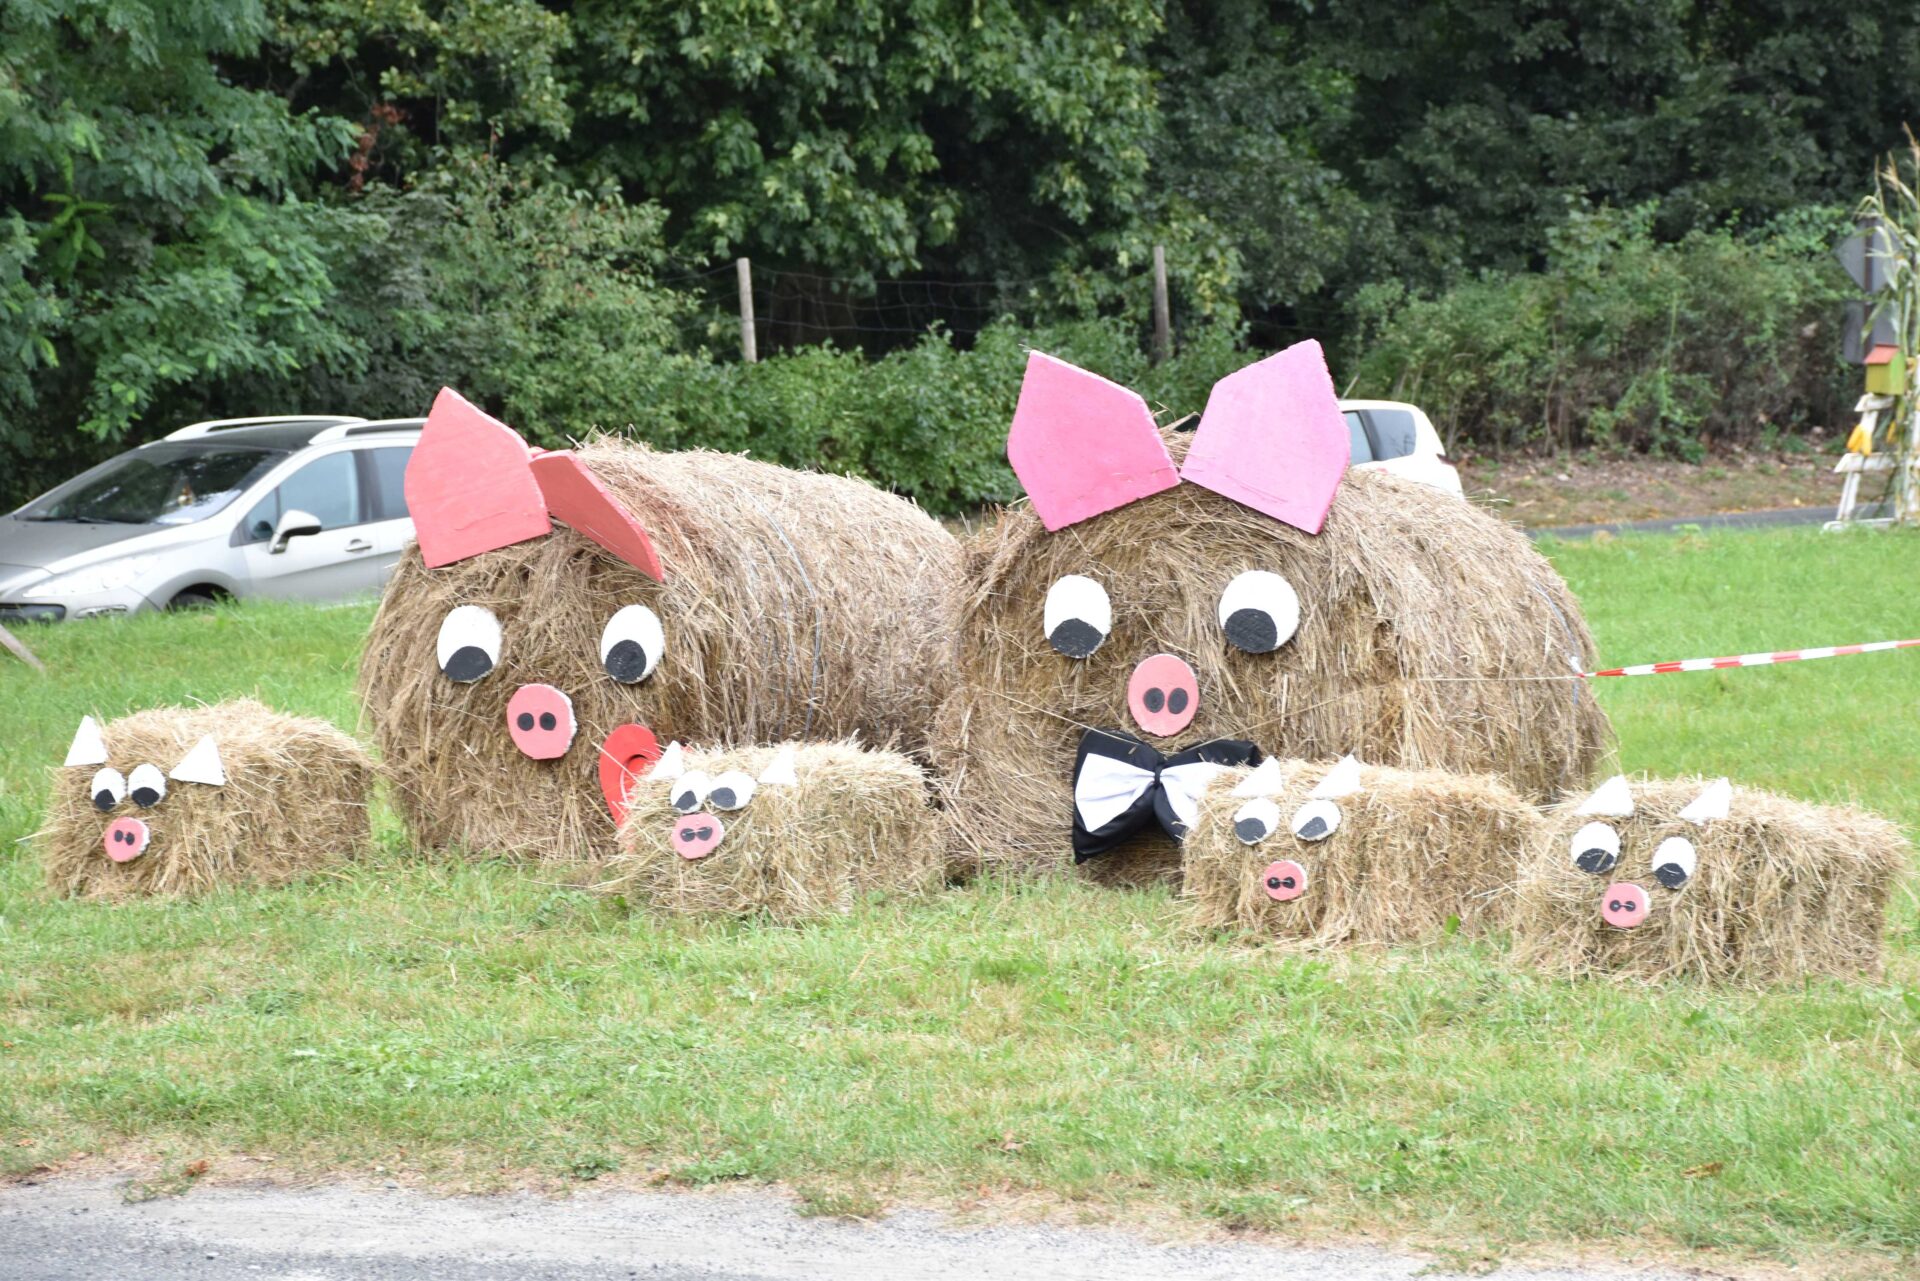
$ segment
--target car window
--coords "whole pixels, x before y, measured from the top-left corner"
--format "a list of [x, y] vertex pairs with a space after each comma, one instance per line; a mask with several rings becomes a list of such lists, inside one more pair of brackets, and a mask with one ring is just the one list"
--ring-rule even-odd
[[366, 461], [366, 473], [370, 478], [372, 520], [402, 519], [408, 515], [403, 486], [405, 469], [412, 451], [412, 446], [383, 448], [366, 451], [363, 455]]
[[1373, 461], [1374, 455], [1362, 415], [1356, 411], [1344, 411], [1343, 416], [1347, 422], [1351, 442], [1350, 463], [1357, 464]]
[[1417, 441], [1417, 429], [1415, 417], [1407, 410], [1375, 408], [1367, 412], [1376, 449], [1376, 457], [1382, 460], [1399, 458], [1414, 454]]
[[162, 442], [122, 454], [94, 468], [21, 509], [20, 518], [33, 521], [178, 525], [202, 520], [232, 503], [252, 482], [285, 456], [284, 452], [245, 447]]
[[358, 474], [352, 453], [338, 453], [311, 461], [286, 479], [250, 510], [242, 522], [240, 541], [248, 543], [269, 541], [282, 515], [291, 510], [304, 511], [320, 520], [323, 531], [362, 523]]

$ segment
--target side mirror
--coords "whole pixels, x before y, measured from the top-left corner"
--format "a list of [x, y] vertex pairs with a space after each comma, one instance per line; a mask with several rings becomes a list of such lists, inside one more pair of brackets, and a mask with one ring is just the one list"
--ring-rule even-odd
[[323, 526], [318, 518], [302, 510], [292, 509], [283, 513], [277, 522], [269, 549], [270, 554], [281, 554], [287, 550], [290, 540], [295, 537], [315, 535], [323, 531]]

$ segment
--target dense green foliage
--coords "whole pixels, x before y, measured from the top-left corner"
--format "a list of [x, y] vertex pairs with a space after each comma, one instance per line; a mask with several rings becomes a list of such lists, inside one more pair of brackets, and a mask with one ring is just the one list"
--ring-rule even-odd
[[[1310, 333], [1333, 345], [1342, 382], [1423, 387], [1465, 440], [1494, 445], [1525, 439], [1683, 449], [1832, 414], [1838, 387], [1821, 218], [1862, 194], [1874, 160], [1920, 112], [1920, 46], [1894, 21], [1786, 0], [1737, 5], [1709, 0], [1441, 0], [1434, 4], [994, 0], [724, 0], [693, 6], [657, 0], [0, 0], [0, 457], [15, 497], [100, 450], [198, 414], [298, 408], [417, 413], [433, 385], [454, 380], [541, 435], [628, 417], [676, 442], [742, 443], [791, 460], [853, 465], [944, 505], [1002, 493], [1006, 474], [971, 414], [1004, 401], [1006, 329], [1103, 320], [1137, 366], [1151, 246], [1168, 246], [1180, 341], [1212, 354], [1231, 333], [1262, 350]], [[697, 273], [744, 253], [775, 283], [761, 303], [769, 344], [833, 339], [772, 372], [722, 369], [734, 346], [715, 316], [729, 281]], [[873, 281], [999, 282], [941, 294], [907, 326], [875, 324]], [[1567, 247], [1624, 218], [1623, 253], [1581, 256]], [[944, 385], [890, 390], [912, 372]]]

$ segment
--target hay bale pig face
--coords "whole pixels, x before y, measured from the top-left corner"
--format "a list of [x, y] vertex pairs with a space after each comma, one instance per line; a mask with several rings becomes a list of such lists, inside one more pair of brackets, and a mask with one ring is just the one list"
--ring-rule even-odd
[[1439, 938], [1450, 919], [1471, 932], [1499, 925], [1508, 913], [1522, 860], [1537, 845], [1543, 823], [1538, 811], [1494, 777], [1362, 765], [1350, 756], [1329, 767], [1271, 758], [1254, 771], [1229, 771], [1210, 785], [1185, 848], [1182, 890], [1198, 925], [1241, 929], [1309, 947], [1410, 943]]
[[248, 699], [195, 709], [157, 708], [133, 714], [103, 728], [91, 717], [84, 718], [68, 752], [41, 837], [49, 882], [67, 894], [98, 897], [197, 891], [223, 884], [279, 884], [318, 864], [356, 852], [368, 836], [367, 793], [372, 766], [358, 745], [325, 722], [284, 716]]
[[1458, 499], [1394, 477], [1347, 472], [1350, 435], [1316, 344], [1304, 343], [1222, 379], [1193, 435], [1158, 432], [1143, 401], [1125, 389], [1036, 353], [1031, 359], [1007, 448], [1032, 505], [1007, 511], [973, 548], [972, 589], [959, 618], [961, 681], [934, 738], [935, 764], [954, 781], [959, 872], [984, 864], [1048, 867], [1091, 860], [1102, 876], [1133, 880], [1177, 871], [1179, 837], [1192, 822], [1196, 796], [1216, 768], [1257, 764], [1262, 751], [1319, 760], [1352, 752], [1384, 764], [1501, 775], [1529, 795], [1580, 782], [1606, 742], [1605, 716], [1578, 682], [1510, 679], [1565, 675], [1591, 644], [1565, 585], [1519, 534]]
[[864, 894], [920, 894], [938, 886], [942, 867], [942, 836], [922, 771], [904, 756], [840, 743], [684, 753], [674, 744], [654, 772], [634, 789], [618, 852], [608, 863], [610, 877], [600, 888], [662, 911], [681, 914], [762, 915], [787, 922], [846, 910]]
[[391, 580], [362, 659], [361, 688], [398, 808], [419, 843], [540, 859], [599, 860], [611, 854], [627, 791], [673, 739], [713, 745], [811, 735], [851, 735], [919, 748], [942, 690], [959, 556], [951, 535], [906, 502], [851, 479], [796, 472], [720, 453], [663, 454], [612, 441], [559, 452], [532, 451], [511, 429], [443, 390], [407, 470], [407, 493], [420, 543]]
[[1609, 973], [1653, 980], [1681, 976], [1751, 985], [1790, 981], [1817, 974], [1848, 975], [1877, 966], [1887, 899], [1908, 847], [1896, 827], [1875, 815], [1841, 807], [1820, 807], [1718, 781], [1658, 780], [1635, 782], [1616, 776], [1589, 795], [1557, 806], [1524, 878], [1515, 915], [1516, 951], [1531, 964], [1570, 973]]

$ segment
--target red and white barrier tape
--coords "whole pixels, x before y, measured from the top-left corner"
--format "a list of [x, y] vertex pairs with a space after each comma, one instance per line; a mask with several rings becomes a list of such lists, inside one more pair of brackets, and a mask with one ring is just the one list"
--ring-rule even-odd
[[1637, 665], [1580, 673], [1587, 678], [1649, 675], [1748, 667], [1887, 651], [1920, 646], [1920, 639], [1909, 639], [1712, 658], [1699, 658]]

